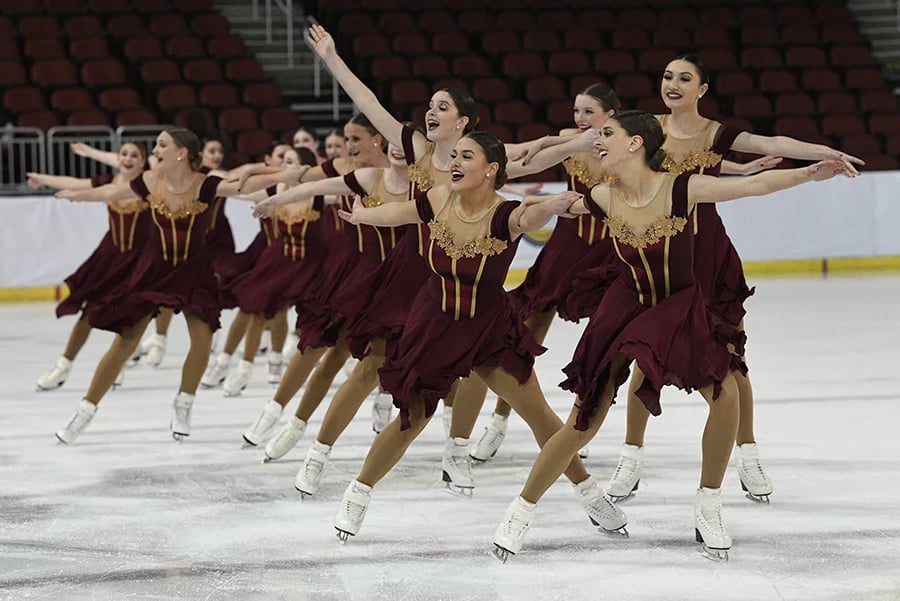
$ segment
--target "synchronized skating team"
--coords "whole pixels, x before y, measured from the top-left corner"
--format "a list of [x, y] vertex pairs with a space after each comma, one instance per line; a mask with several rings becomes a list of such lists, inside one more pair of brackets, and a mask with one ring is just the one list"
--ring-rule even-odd
[[[266, 460], [277, 460], [295, 446], [350, 355], [359, 360], [332, 398], [294, 485], [303, 495], [316, 495], [333, 446], [371, 392], [377, 391], [372, 415], [376, 436], [358, 474], [343, 494], [335, 523], [341, 541], [359, 533], [375, 486], [397, 463], [442, 403], [446, 440], [442, 461], [443, 479], [455, 493], [473, 493], [472, 461], [489, 461], [503, 441], [511, 408], [531, 427], [540, 451], [520, 494], [511, 502], [494, 534], [495, 554], [502, 561], [519, 552], [541, 496], [564, 472], [590, 522], [609, 533], [626, 534], [627, 517], [617, 503], [638, 491], [647, 418], [661, 414], [660, 389], [667, 385], [700, 392], [709, 405], [694, 512], [695, 537], [710, 558], [726, 560], [732, 543], [722, 516], [720, 488], [734, 447], [741, 483], [751, 499], [767, 501], [774, 488], [760, 461], [753, 426], [753, 395], [744, 356], [744, 302], [752, 293], [714, 203], [769, 193], [842, 174], [853, 178], [862, 161], [832, 148], [788, 138], [756, 135], [699, 115], [698, 100], [709, 91], [708, 77], [697, 55], [675, 56], [661, 75], [660, 93], [670, 113], [661, 116], [621, 108], [614, 90], [599, 82], [574, 97], [574, 128], [514, 146], [478, 129], [476, 100], [455, 88], [434, 91], [421, 128], [398, 121], [341, 59], [329, 34], [317, 24], [310, 29], [310, 44], [361, 112], [325, 140], [326, 158], [318, 158], [313, 133], [300, 129], [291, 145], [275, 145], [263, 163], [222, 171], [222, 144], [177, 127], [160, 133], [150, 157], [139, 144], [126, 143], [114, 154], [75, 144], [73, 151], [117, 167], [116, 176], [85, 179], [29, 173], [31, 184], [59, 188], [58, 198], [107, 203], [110, 229], [93, 254], [66, 281], [71, 294], [57, 307], [57, 316], [80, 314], [63, 354], [38, 383], [38, 391], [62, 386], [92, 327], [116, 332], [71, 420], [55, 434], [60, 442], [72, 445], [95, 417], [98, 405], [132, 359], [160, 365], [172, 312], [184, 314], [191, 337], [171, 415], [171, 433], [178, 441], [191, 434], [191, 407], [199, 386], [237, 394], [247, 385], [264, 332], [269, 334], [267, 380], [279, 387], [243, 435], [244, 444], [264, 447]], [[532, 366], [556, 314], [571, 321], [588, 320], [559, 386], [574, 393], [573, 408], [564, 421], [549, 408]], [[619, 388], [629, 377], [626, 443], [605, 491], [586, 470], [580, 452], [599, 430]], [[566, 192], [509, 200], [499, 193], [508, 181], [561, 163], [568, 177]], [[544, 227], [555, 215], [557, 224], [521, 286], [506, 292], [504, 282], [521, 235]], [[237, 253], [223, 207], [227, 197], [251, 200], [261, 230], [246, 250]], [[488, 426], [476, 445], [468, 441], [489, 388], [499, 396]], [[238, 309], [221, 352], [209, 359], [222, 309]], [[297, 350], [286, 364], [281, 353], [289, 334], [287, 310], [296, 309]], [[818, 161], [804, 168], [769, 170], [781, 157]], [[765, 156], [743, 166], [722, 159], [731, 150]], [[286, 406], [305, 384], [299, 407], [279, 428]], [[141, 345], [142, 334], [156, 316], [156, 331]], [[233, 356], [243, 338], [243, 356], [233, 367]]]

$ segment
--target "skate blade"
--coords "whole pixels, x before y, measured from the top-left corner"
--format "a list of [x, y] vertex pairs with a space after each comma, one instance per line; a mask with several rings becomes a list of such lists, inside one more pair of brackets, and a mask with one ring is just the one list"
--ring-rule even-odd
[[757, 495], [749, 491], [747, 487], [742, 480], [740, 481], [742, 490], [746, 493], [746, 497], [751, 500], [760, 504], [770, 504], [769, 497], [771, 493]]
[[495, 545], [491, 552], [491, 553], [496, 559], [505, 564], [509, 558], [515, 554], [508, 550], [500, 546], [495, 543]]
[[301, 502], [308, 501], [314, 497], [314, 493], [307, 492], [300, 489], [295, 486], [295, 490], [299, 493], [299, 498]]
[[69, 446], [69, 443], [68, 443], [64, 440], [57, 434], [55, 434], [56, 442], [57, 446]]
[[768, 494], [764, 495], [755, 495], [747, 491], [746, 497], [751, 500], [759, 504], [766, 504], [766, 505], [770, 504], [769, 496]]
[[714, 549], [709, 547], [704, 543], [702, 543], [700, 553], [706, 558], [712, 561], [726, 563], [729, 561], [729, 551], [724, 549]]
[[626, 495], [622, 496], [617, 496], [609, 494], [610, 500], [615, 504], [622, 503], [634, 498], [635, 496], [634, 492], [631, 492]]
[[184, 442], [182, 441], [190, 435], [176, 432], [172, 432], [171, 434], [175, 442], [179, 443]]
[[353, 536], [353, 534], [335, 527], [337, 531], [336, 536], [340, 544], [346, 544], [350, 536]]
[[598, 531], [610, 537], [615, 538], [631, 538], [629, 533], [624, 525], [619, 528], [610, 530], [602, 527], [598, 525]]
[[65, 382], [60, 382], [60, 383], [53, 386], [47, 387], [42, 386], [38, 383], [35, 387], [35, 391], [37, 392], [41, 392], [55, 390], [61, 387], [64, 383]]
[[474, 487], [462, 487], [454, 485], [450, 483], [445, 482], [445, 487], [442, 491], [453, 496], [470, 499], [473, 497]]

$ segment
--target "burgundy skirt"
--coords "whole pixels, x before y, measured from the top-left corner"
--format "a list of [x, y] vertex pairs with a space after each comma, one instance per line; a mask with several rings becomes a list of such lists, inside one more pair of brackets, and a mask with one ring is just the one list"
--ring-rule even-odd
[[311, 253], [295, 262], [285, 255], [281, 243], [273, 243], [263, 250], [254, 266], [243, 274], [234, 279], [230, 285], [229, 292], [237, 301], [237, 305], [242, 312], [250, 314], [263, 314], [266, 319], [271, 319], [282, 310], [294, 305], [300, 300], [311, 293], [310, 286], [317, 276], [320, 269], [321, 253]]
[[268, 246], [266, 233], [260, 231], [245, 250], [239, 253], [234, 253], [222, 256], [217, 256], [211, 261], [219, 282], [219, 300], [221, 308], [226, 309], [237, 308], [238, 300], [232, 291], [232, 287], [241, 276], [252, 269]]
[[575, 322], [590, 315], [599, 303], [599, 291], [595, 290], [592, 298], [587, 303], [573, 298], [573, 284], [581, 273], [595, 267], [617, 261], [610, 240], [604, 237], [590, 244], [577, 235], [574, 221], [561, 219], [526, 275], [524, 282], [508, 294], [524, 321], [536, 313], [555, 309], [561, 318]]
[[[699, 284], [675, 293], [651, 307], [641, 304], [633, 290], [620, 277], [610, 285], [593, 315], [577, 346], [572, 360], [563, 370], [568, 378], [559, 385], [581, 397], [576, 429], [587, 429], [590, 419], [597, 411], [605, 385], [612, 378], [617, 389], [628, 377], [630, 361], [635, 361], [646, 377], [637, 394], [652, 415], [661, 414], [659, 399], [660, 389], [666, 385], [673, 385], [689, 392], [711, 384], [716, 386], [714, 394], [718, 396], [720, 383], [732, 369], [733, 356], [727, 346], [734, 341], [725, 338], [726, 331], [715, 329]], [[612, 373], [612, 362], [618, 355], [628, 359], [618, 373]]]
[[702, 290], [710, 310], [717, 319], [736, 328], [746, 314], [744, 303], [755, 291], [747, 286], [741, 260], [714, 206], [700, 205], [696, 210], [699, 223], [699, 229], [695, 239], [694, 275]]
[[139, 252], [130, 276], [87, 307], [85, 313], [92, 327], [120, 333], [133, 326], [148, 315], [156, 315], [160, 307], [166, 307], [178, 312], [188, 312], [195, 315], [208, 324], [213, 331], [220, 327], [219, 318], [220, 313], [217, 284], [207, 252], [198, 252], [192, 255], [184, 262], [174, 267], [155, 252]]
[[69, 289], [69, 296], [58, 304], [56, 311], [57, 317], [75, 314], [81, 311], [88, 305], [98, 300], [128, 279], [140, 253], [135, 250], [121, 252], [113, 242], [111, 234], [107, 233], [90, 257], [82, 263], [76, 271], [64, 280]]
[[440, 400], [448, 395], [452, 385], [457, 379], [469, 376], [475, 367], [502, 367], [523, 384], [532, 372], [535, 357], [546, 350], [536, 342], [505, 294], [500, 294], [490, 303], [484, 303], [474, 319], [455, 320], [440, 310], [441, 295], [436, 276], [415, 297], [400, 338], [391, 348], [384, 364], [379, 370], [382, 387], [394, 396], [394, 404], [400, 408], [403, 428], [409, 427], [409, 409], [416, 399], [424, 399], [427, 417], [433, 415]]
[[426, 284], [433, 273], [424, 260], [418, 252], [418, 237], [415, 231], [406, 233], [398, 244], [373, 274], [369, 286], [372, 292], [371, 296], [356, 316], [347, 326], [347, 342], [352, 355], [360, 360], [367, 354], [369, 343], [376, 339], [384, 340], [388, 348], [399, 340], [416, 295]]

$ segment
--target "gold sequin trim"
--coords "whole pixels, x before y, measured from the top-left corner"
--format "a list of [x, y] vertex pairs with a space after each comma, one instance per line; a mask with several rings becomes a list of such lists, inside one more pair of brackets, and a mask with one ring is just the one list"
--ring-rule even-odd
[[689, 153], [679, 162], [674, 161], [671, 157], [667, 156], [662, 163], [662, 167], [665, 171], [676, 174], [680, 174], [702, 168], [710, 168], [714, 167], [721, 162], [723, 157], [719, 154], [707, 149], [701, 150], [694, 150]]
[[610, 183], [616, 178], [611, 174], [603, 174], [599, 176], [594, 176], [586, 163], [573, 157], [571, 157], [562, 162], [568, 174], [573, 177], [589, 188], [602, 183]]
[[160, 214], [171, 220], [182, 219], [191, 216], [198, 215], [207, 209], [208, 205], [195, 199], [189, 201], [182, 207], [176, 211], [171, 210], [162, 199], [158, 199], [154, 194], [148, 195], [148, 202], [155, 211]]
[[433, 186], [433, 179], [431, 175], [430, 170], [417, 163], [418, 164], [408, 165], [408, 180], [413, 183], [421, 190], [427, 190]]
[[459, 246], [454, 242], [452, 234], [442, 222], [432, 220], [428, 225], [430, 232], [430, 238], [436, 242], [444, 251], [449, 258], [457, 260], [463, 258], [474, 258], [480, 256], [487, 256], [498, 255], [508, 248], [507, 242], [488, 236], [479, 237]]
[[652, 224], [640, 235], [636, 234], [624, 220], [618, 217], [604, 219], [612, 236], [622, 243], [637, 249], [643, 249], [656, 243], [664, 237], [671, 237], [683, 231], [687, 223], [687, 219], [680, 217], [662, 217]]
[[361, 198], [361, 202], [365, 208], [370, 208], [380, 206], [384, 203], [376, 196], [367, 195]]
[[292, 213], [284, 207], [277, 207], [275, 211], [275, 217], [280, 221], [290, 226], [303, 221], [314, 222], [320, 218], [321, 214], [320, 212], [313, 209], [311, 205], [304, 211]]

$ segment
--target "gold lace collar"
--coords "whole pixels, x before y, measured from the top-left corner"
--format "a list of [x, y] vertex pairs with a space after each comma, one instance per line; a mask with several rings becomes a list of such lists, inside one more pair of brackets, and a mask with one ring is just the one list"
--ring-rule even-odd
[[147, 209], [147, 205], [141, 198], [136, 198], [125, 201], [116, 201], [107, 203], [109, 210], [114, 213], [121, 215], [139, 213]]
[[700, 169], [712, 168], [719, 164], [722, 160], [723, 156], [708, 149], [691, 150], [681, 161], [677, 162], [667, 155], [662, 164], [662, 168], [666, 171], [675, 174], [679, 174]]
[[430, 238], [436, 242], [444, 251], [446, 255], [452, 259], [473, 258], [480, 256], [489, 256], [498, 255], [507, 249], [508, 243], [491, 236], [480, 236], [460, 245], [455, 244], [452, 234], [445, 224], [433, 219], [428, 225], [430, 232]]
[[634, 248], [641, 249], [654, 245], [664, 237], [671, 237], [683, 231], [687, 223], [686, 218], [670, 216], [668, 217], [661, 217], [647, 227], [645, 231], [640, 234], [635, 233], [629, 224], [619, 217], [608, 217], [604, 221], [609, 228], [610, 234], [620, 242]]
[[614, 177], [610, 174], [604, 173], [598, 176], [593, 175], [587, 163], [573, 156], [562, 162], [569, 176], [574, 177], [585, 186], [589, 188], [602, 183], [607, 183], [613, 181]]

